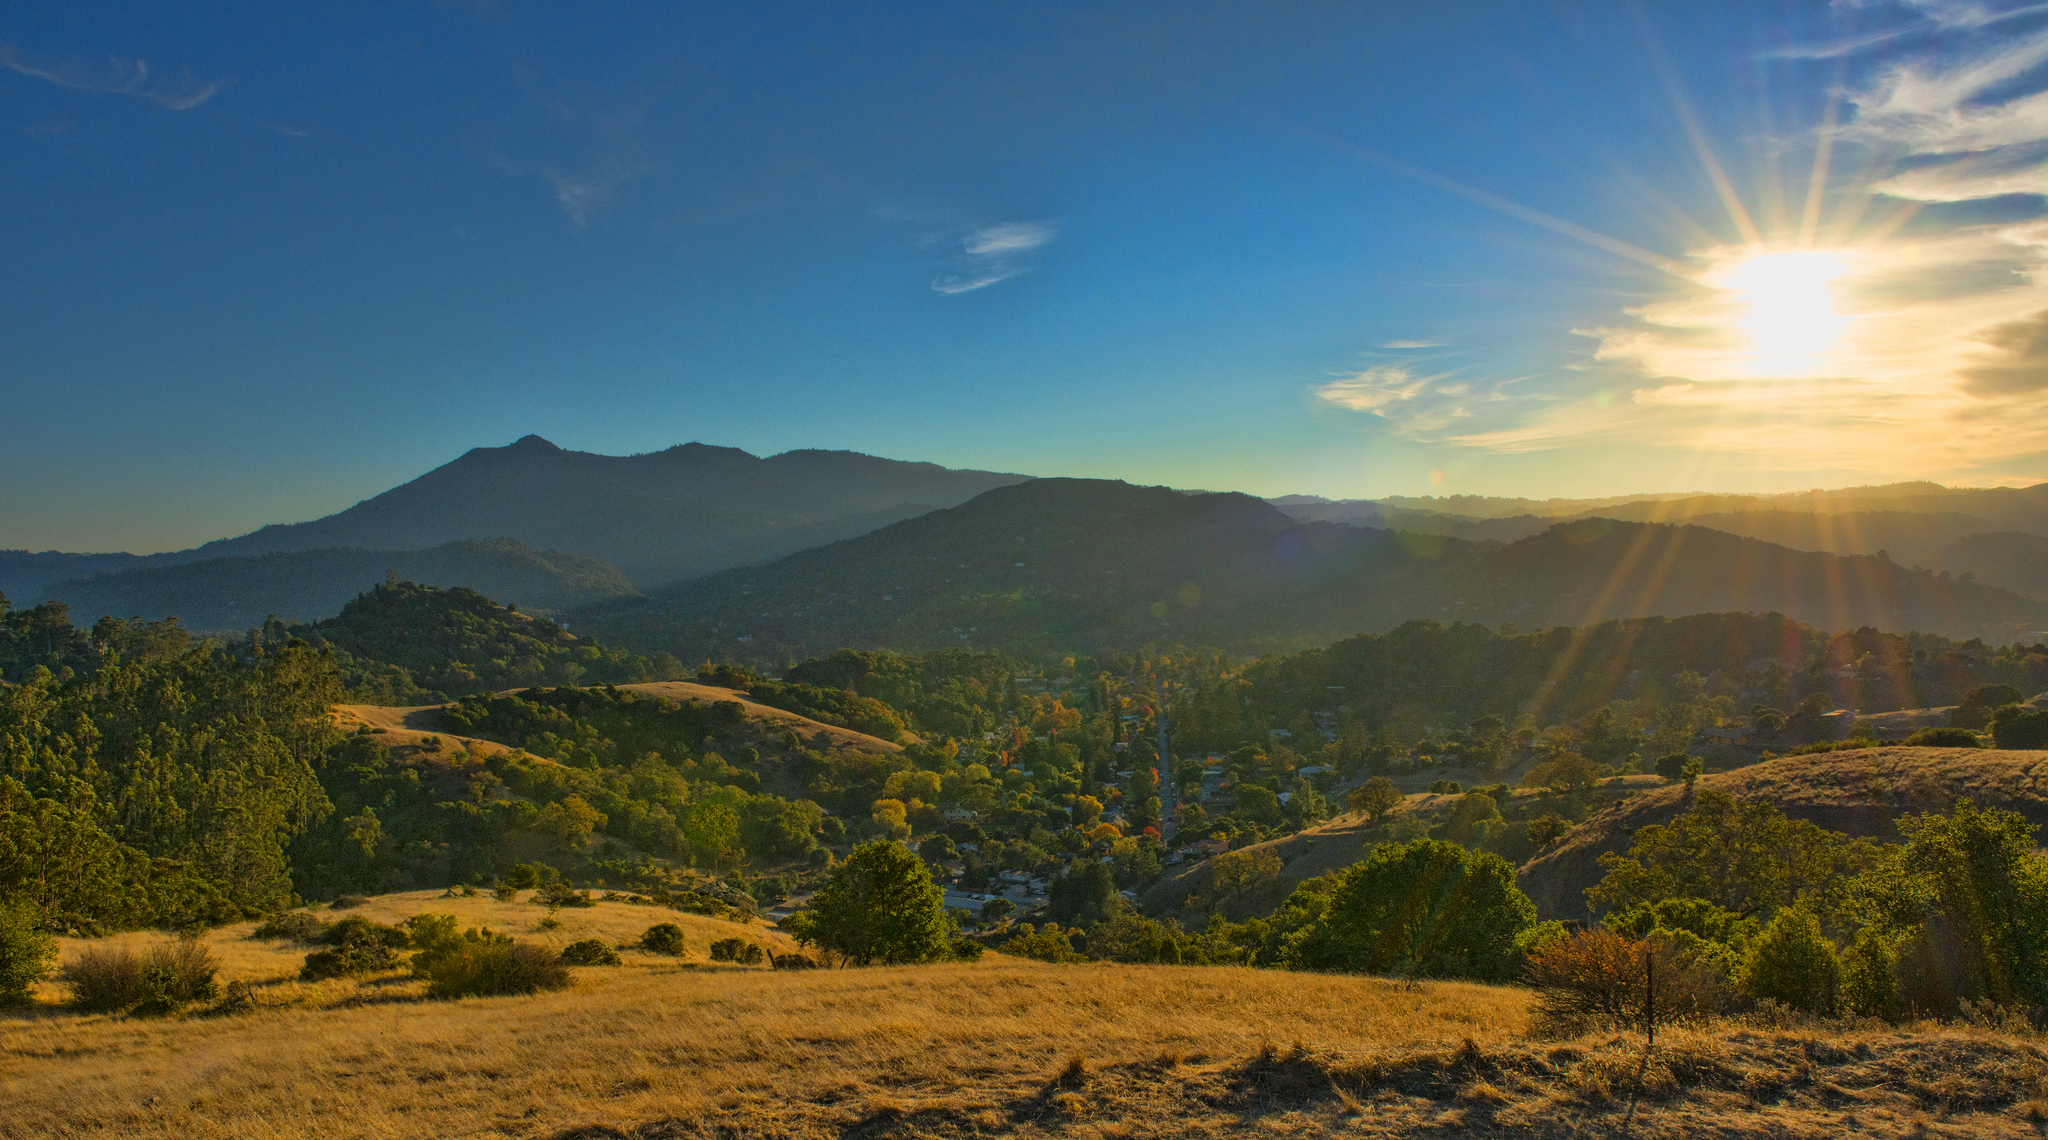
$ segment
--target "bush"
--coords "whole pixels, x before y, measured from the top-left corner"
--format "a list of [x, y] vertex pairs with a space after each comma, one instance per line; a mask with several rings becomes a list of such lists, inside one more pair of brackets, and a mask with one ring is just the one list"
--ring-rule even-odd
[[1976, 748], [1984, 747], [1977, 734], [1967, 729], [1954, 727], [1933, 727], [1920, 729], [1907, 737], [1902, 743], [1907, 746], [1920, 747]]
[[985, 948], [979, 943], [967, 938], [956, 938], [951, 943], [951, 951], [953, 958], [960, 961], [969, 962], [978, 961], [984, 953]]
[[325, 927], [312, 941], [322, 945], [339, 946], [355, 943], [375, 944], [394, 949], [403, 949], [409, 945], [409, 934], [400, 927], [376, 923], [359, 916], [350, 916]]
[[641, 945], [650, 951], [680, 957], [686, 953], [684, 934], [680, 926], [673, 923], [661, 923], [650, 927], [643, 936]]
[[2005, 750], [2029, 750], [2048, 749], [2048, 708], [2030, 712], [2017, 705], [2009, 705], [1997, 710], [1990, 722], [1997, 749]]
[[733, 937], [713, 941], [709, 947], [711, 958], [715, 961], [727, 961], [747, 965], [759, 964], [764, 961], [765, 955], [761, 947], [745, 939]]
[[1822, 932], [1817, 920], [1801, 907], [1783, 909], [1752, 943], [1750, 960], [1743, 977], [1745, 987], [1753, 998], [1774, 1000], [1786, 1006], [1821, 1015], [1834, 1014], [1842, 970], [1833, 946]]
[[1642, 940], [1629, 939], [1609, 929], [1596, 927], [1541, 945], [1530, 954], [1524, 977], [1539, 991], [1538, 1014], [1551, 1030], [1573, 1033], [1603, 1022], [1636, 1027], [1713, 1015], [1725, 1007], [1729, 993], [1720, 971], [1680, 949], [1674, 941], [1658, 934]]
[[63, 982], [71, 989], [71, 1004], [82, 1010], [98, 1012], [129, 1011], [141, 1016], [175, 1013], [191, 1002], [209, 1000], [217, 996], [218, 959], [195, 940], [181, 939], [147, 946], [140, 955], [130, 948], [92, 947], [60, 971]]
[[588, 891], [579, 892], [572, 889], [566, 882], [558, 880], [543, 886], [534, 898], [535, 902], [552, 907], [586, 908], [595, 906], [596, 902]]
[[520, 994], [568, 988], [573, 979], [557, 955], [541, 947], [495, 938], [488, 941], [467, 942], [437, 957], [427, 968], [428, 993], [439, 998]]
[[25, 906], [0, 906], [0, 1006], [25, 1004], [32, 999], [34, 987], [47, 975], [50, 961], [56, 953], [54, 938], [41, 928], [36, 912]]
[[[620, 966], [622, 961], [616, 949], [601, 940], [592, 938], [574, 942], [563, 948], [559, 957], [563, 964], [573, 966]], [[755, 961], [759, 961], [759, 952], [757, 947]]]
[[336, 898], [329, 904], [330, 910], [341, 910], [355, 908], [366, 904], [368, 900], [364, 896], [344, 894]]
[[523, 889], [531, 889], [539, 885], [542, 877], [537, 866], [531, 864], [521, 863], [515, 865], [508, 874], [506, 878], [507, 885], [516, 890]]
[[309, 943], [317, 941], [324, 925], [317, 917], [303, 910], [293, 910], [270, 916], [252, 931], [250, 937], [254, 939], [285, 940]]
[[1675, 782], [1682, 778], [1686, 764], [1690, 758], [1683, 752], [1674, 752], [1658, 758], [1655, 763], [1655, 772], [1660, 778]]
[[300, 974], [301, 980], [314, 981], [332, 978], [358, 976], [394, 968], [400, 955], [393, 948], [374, 942], [349, 942], [340, 946], [311, 952], [305, 957]]
[[392, 968], [398, 963], [399, 951], [410, 944], [410, 934], [399, 927], [375, 923], [360, 916], [351, 916], [328, 925], [313, 940], [331, 948], [307, 954], [300, 975], [302, 980], [314, 981], [332, 978], [358, 976]]
[[500, 884], [492, 888], [493, 898], [500, 902], [511, 902], [515, 900], [519, 889], [509, 884]]

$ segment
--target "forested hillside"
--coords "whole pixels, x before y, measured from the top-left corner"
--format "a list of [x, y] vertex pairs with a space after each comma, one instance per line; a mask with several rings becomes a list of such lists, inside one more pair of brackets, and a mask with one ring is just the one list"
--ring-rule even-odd
[[271, 621], [250, 636], [257, 644], [279, 644], [294, 637], [333, 652], [349, 695], [358, 702], [391, 705], [426, 704], [469, 694], [534, 685], [617, 683], [673, 679], [682, 675], [681, 665], [671, 656], [644, 657], [576, 637], [553, 621], [519, 613], [467, 588], [438, 589], [409, 582], [390, 582], [378, 585], [347, 604], [336, 617], [304, 626]]
[[1536, 628], [1594, 623], [1611, 618], [1729, 611], [1770, 612], [1828, 628], [1929, 632], [2002, 641], [2048, 625], [2048, 604], [1983, 584], [1905, 568], [1882, 557], [1803, 552], [1697, 527], [1581, 519], [1507, 545], [1324, 523], [1298, 524], [1267, 503], [1237, 495], [1190, 494], [1102, 481], [1045, 479], [989, 493], [963, 505], [756, 568], [731, 571], [629, 603], [593, 607], [576, 618], [609, 641], [680, 657], [785, 664], [843, 646], [925, 649], [952, 644], [1039, 655], [1174, 643], [1256, 652], [1307, 647], [1421, 618]]
[[175, 616], [191, 630], [241, 632], [273, 615], [292, 623], [335, 617], [350, 600], [390, 577], [443, 588], [461, 586], [530, 610], [553, 611], [610, 598], [636, 596], [632, 583], [607, 563], [558, 551], [536, 552], [511, 539], [454, 542], [419, 552], [344, 548], [213, 559], [163, 566], [147, 566], [47, 586], [47, 597], [64, 602], [83, 618], [110, 615], [157, 620]]

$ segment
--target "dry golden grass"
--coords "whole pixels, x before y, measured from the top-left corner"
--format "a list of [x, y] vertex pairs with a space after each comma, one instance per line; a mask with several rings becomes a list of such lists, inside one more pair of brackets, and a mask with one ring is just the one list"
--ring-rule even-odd
[[[272, 979], [249, 1012], [161, 1021], [78, 1015], [48, 1005], [0, 1016], [0, 1136], [353, 1137], [836, 1137], [1354, 1135], [1373, 1136], [2023, 1136], [2048, 1127], [2048, 1056], [2035, 1040], [1964, 1028], [1859, 1024], [1766, 1028], [1735, 1023], [1667, 1030], [1648, 1060], [1638, 1037], [1610, 1034], [1553, 1042], [1529, 1037], [1530, 994], [1517, 988], [1197, 967], [1038, 964], [990, 955], [979, 964], [796, 973], [694, 965], [629, 952], [624, 969], [578, 969], [576, 987], [561, 993], [434, 1003], [401, 978], [305, 986], [277, 980], [297, 956], [219, 932], [228, 978]], [[504, 912], [538, 916], [540, 907], [416, 895], [384, 897], [355, 912], [383, 920], [432, 909], [512, 927]], [[613, 905], [571, 913], [553, 938], [634, 936], [663, 911]], [[693, 950], [737, 926], [682, 916]]]
[[[535, 892], [521, 891], [513, 902], [498, 902], [487, 892], [472, 898], [450, 898], [435, 890], [376, 896], [359, 906], [336, 912], [314, 907], [314, 914], [326, 921], [354, 914], [380, 923], [395, 924], [416, 913], [453, 914], [461, 925], [485, 927], [554, 949], [590, 937], [620, 946], [625, 970], [677, 970], [679, 958], [636, 949], [647, 927], [669, 921], [684, 929], [685, 953], [681, 960], [721, 971], [742, 968], [708, 962], [708, 944], [723, 937], [746, 937], [777, 954], [796, 949], [792, 939], [760, 923], [744, 924], [620, 902], [601, 902], [589, 908], [563, 908], [553, 913], [554, 929], [539, 928], [551, 912], [531, 901]], [[424, 986], [396, 973], [361, 982], [343, 980], [301, 983], [297, 975], [311, 946], [285, 941], [256, 940], [249, 936], [258, 924], [252, 922], [213, 930], [204, 941], [221, 962], [220, 982], [244, 981], [256, 988], [257, 1001], [265, 1006], [360, 1004], [371, 1001], [409, 1000], [421, 996]], [[131, 946], [137, 949], [165, 935], [135, 932], [94, 940], [59, 938], [59, 964], [72, 960], [88, 946]], [[53, 977], [39, 988], [38, 1002], [54, 1006], [67, 996]]]
[[625, 683], [618, 688], [678, 701], [696, 701], [708, 704], [721, 701], [735, 701], [743, 707], [747, 719], [763, 732], [795, 731], [807, 741], [815, 741], [822, 735], [833, 749], [875, 753], [902, 752], [901, 745], [849, 729], [829, 725], [798, 714], [756, 702], [743, 691], [692, 682]]

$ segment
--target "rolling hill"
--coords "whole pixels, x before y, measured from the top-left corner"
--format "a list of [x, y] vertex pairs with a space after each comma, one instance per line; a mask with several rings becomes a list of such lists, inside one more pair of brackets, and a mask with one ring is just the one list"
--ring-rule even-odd
[[[1869, 749], [1782, 758], [1702, 778], [1698, 785], [1742, 799], [1774, 802], [1787, 816], [1850, 835], [1898, 842], [1897, 817], [1910, 812], [1951, 811], [1959, 798], [2016, 812], [2037, 826], [2048, 823], [2048, 779], [2041, 770], [2048, 752], [1881, 747]], [[1688, 805], [1687, 788], [1675, 784], [1622, 801], [1592, 816], [1551, 849], [1522, 866], [1517, 881], [1546, 918], [1585, 918], [1584, 890], [1596, 884], [1604, 873], [1597, 861], [1602, 854], [1626, 850], [1633, 835], [1644, 826], [1667, 823]]]
[[608, 642], [695, 659], [794, 660], [846, 646], [916, 649], [965, 644], [1025, 653], [1163, 641], [1259, 650], [1322, 644], [1418, 618], [1514, 624], [1526, 629], [1583, 625], [1619, 617], [1775, 611], [1824, 629], [1871, 627], [2010, 641], [2016, 630], [2048, 627], [2048, 606], [1990, 586], [1946, 580], [1877, 558], [1803, 552], [1703, 528], [1593, 520], [1566, 523], [1509, 545], [1324, 523], [1299, 524], [1271, 504], [1239, 494], [1190, 494], [1098, 480], [1042, 479], [992, 491], [965, 504], [762, 566], [731, 571], [635, 600], [588, 607], [575, 620]]
[[344, 548], [208, 559], [192, 563], [141, 567], [48, 586], [47, 597], [67, 603], [78, 618], [88, 622], [102, 615], [158, 620], [177, 615], [190, 630], [239, 631], [275, 615], [287, 621], [312, 621], [336, 616], [349, 601], [391, 576], [433, 586], [466, 586], [499, 601], [546, 613], [609, 598], [637, 596], [632, 584], [607, 563], [557, 551], [537, 552], [512, 539], [457, 541], [419, 552]]

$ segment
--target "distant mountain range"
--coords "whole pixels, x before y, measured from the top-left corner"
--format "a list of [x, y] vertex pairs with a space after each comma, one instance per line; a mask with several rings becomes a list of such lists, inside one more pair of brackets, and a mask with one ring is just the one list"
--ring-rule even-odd
[[1160, 642], [1259, 650], [1321, 643], [1419, 618], [1539, 627], [1586, 624], [1611, 618], [1732, 611], [1776, 612], [1823, 628], [1875, 627], [2010, 641], [2016, 630], [2048, 627], [2048, 605], [1998, 588], [1905, 568], [1885, 558], [1805, 552], [1700, 527], [1590, 519], [1556, 525], [1510, 544], [1295, 520], [1267, 502], [1236, 494], [1193, 494], [1096, 480], [1042, 479], [985, 494], [965, 504], [756, 567], [728, 571], [636, 600], [599, 604], [576, 615], [577, 628], [642, 652], [670, 651], [681, 658], [799, 659], [845, 645], [918, 649], [955, 644], [1030, 652]]
[[1537, 626], [1710, 610], [1775, 610], [1825, 628], [1860, 625], [2002, 639], [2015, 629], [2048, 627], [2048, 486], [1959, 490], [1922, 482], [1770, 496], [1673, 494], [1601, 499], [1392, 498], [1379, 500], [1276, 499], [944, 468], [844, 452], [794, 451], [767, 458], [698, 442], [627, 458], [572, 452], [530, 435], [506, 447], [481, 448], [335, 515], [160, 555], [0, 552], [0, 589], [16, 607], [60, 599], [80, 618], [179, 615], [196, 630], [243, 629], [272, 614], [297, 622], [322, 619], [389, 574], [439, 586], [468, 586], [500, 600], [602, 626], [602, 636], [643, 650], [772, 660], [850, 645], [1052, 647], [1165, 640], [1257, 650], [1317, 644], [1417, 617]]
[[1956, 574], [1970, 573], [1985, 582], [2048, 600], [2048, 572], [2025, 554], [2027, 536], [2048, 539], [2048, 483], [2026, 488], [1948, 488], [1927, 482], [1778, 495], [1715, 495], [1649, 496], [1625, 500], [1533, 500], [1456, 496], [1439, 499], [1330, 500], [1296, 495], [1270, 500], [1298, 521], [1326, 521], [1479, 540], [1511, 542], [1542, 533], [1559, 522], [1599, 517], [1627, 521], [1690, 524], [1801, 550], [1846, 554], [1886, 554], [1893, 562]]
[[[54, 584], [125, 571], [279, 553], [347, 550], [420, 551], [458, 541], [510, 538], [533, 550], [564, 551], [609, 563], [640, 589], [773, 558], [928, 512], [1028, 477], [883, 459], [851, 452], [802, 450], [763, 459], [737, 449], [692, 443], [649, 454], [619, 457], [564, 450], [533, 434], [505, 447], [473, 449], [448, 464], [336, 514], [310, 522], [275, 525], [185, 551], [156, 555], [0, 552], [0, 590], [18, 605], [50, 598]], [[67, 585], [80, 612], [128, 597], [149, 598], [158, 586], [103, 584], [93, 594]], [[227, 596], [218, 604], [262, 615], [260, 598]], [[221, 590], [249, 581], [241, 568], [221, 566]], [[333, 567], [311, 572], [330, 577], [345, 575], [347, 559], [335, 554]]]

